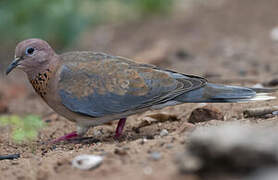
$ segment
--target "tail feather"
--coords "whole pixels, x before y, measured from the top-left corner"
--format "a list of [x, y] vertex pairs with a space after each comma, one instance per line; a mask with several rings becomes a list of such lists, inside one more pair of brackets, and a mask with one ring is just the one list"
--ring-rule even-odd
[[251, 101], [262, 101], [267, 100], [276, 99], [276, 97], [272, 96], [268, 93], [257, 93], [256, 96], [248, 100]]
[[278, 89], [276, 88], [249, 88], [251, 89], [257, 93], [273, 93], [278, 91]]
[[254, 88], [249, 88], [237, 86], [232, 86], [220, 85], [208, 83], [206, 86], [200, 88], [186, 93], [179, 96], [174, 99], [180, 102], [213, 102], [217, 103], [232, 102], [239, 102], [258, 101], [274, 99], [276, 98], [272, 96], [269, 96], [269, 93], [276, 91], [272, 89]]

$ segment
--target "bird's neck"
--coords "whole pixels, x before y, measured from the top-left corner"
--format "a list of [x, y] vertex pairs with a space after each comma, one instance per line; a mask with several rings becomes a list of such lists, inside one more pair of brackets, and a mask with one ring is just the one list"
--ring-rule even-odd
[[43, 98], [46, 96], [48, 91], [47, 90], [48, 85], [51, 78], [52, 77], [55, 70], [56, 64], [56, 62], [53, 62], [48, 64], [43, 67], [40, 67], [40, 69], [38, 69], [29, 74], [30, 73], [27, 73], [28, 77], [29, 80], [36, 92]]
[[50, 76], [51, 78], [52, 70], [49, 68], [46, 69], [46, 70], [39, 73], [31, 79], [30, 77], [29, 80], [36, 92], [43, 98], [46, 96], [47, 92], [47, 87], [49, 82]]

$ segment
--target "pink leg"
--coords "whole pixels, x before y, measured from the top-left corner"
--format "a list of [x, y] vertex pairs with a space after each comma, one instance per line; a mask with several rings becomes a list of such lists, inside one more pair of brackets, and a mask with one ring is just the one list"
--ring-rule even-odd
[[72, 139], [78, 136], [77, 132], [75, 131], [73, 132], [68, 134], [56, 139], [57, 140], [52, 141], [52, 143], [55, 143], [67, 140]]
[[116, 138], [116, 139], [120, 137], [121, 136], [125, 125], [126, 119], [127, 118], [124, 118], [120, 119], [117, 126], [116, 131], [114, 138]]

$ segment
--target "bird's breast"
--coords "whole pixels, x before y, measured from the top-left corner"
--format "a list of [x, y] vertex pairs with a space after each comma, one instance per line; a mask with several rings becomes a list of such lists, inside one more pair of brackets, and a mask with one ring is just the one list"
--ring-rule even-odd
[[48, 84], [51, 76], [51, 72], [53, 72], [49, 69], [46, 69], [46, 70], [37, 74], [33, 79], [29, 79], [30, 81], [30, 82], [37, 93], [44, 99], [47, 94], [48, 91], [47, 90]]

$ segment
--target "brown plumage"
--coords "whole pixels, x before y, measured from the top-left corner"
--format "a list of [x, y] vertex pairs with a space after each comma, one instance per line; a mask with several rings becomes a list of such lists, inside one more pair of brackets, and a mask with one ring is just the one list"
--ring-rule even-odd
[[[16, 48], [15, 53], [15, 59], [7, 69], [7, 74], [17, 67], [26, 73], [35, 90], [54, 111], [72, 121], [77, 123], [77, 133], [72, 133], [57, 140], [66, 139], [85, 134], [89, 127], [100, 125], [113, 120], [120, 119], [117, 129], [116, 136], [120, 135], [125, 123], [125, 117], [139, 112], [143, 112], [150, 109], [158, 109], [166, 106], [175, 105], [187, 102], [239, 102], [253, 100], [263, 100], [272, 99], [272, 97], [266, 96], [257, 96], [256, 90], [242, 87], [218, 85], [209, 83], [203, 78], [184, 74], [164, 69], [151, 65], [137, 63], [125, 58], [87, 51], [79, 52], [73, 52], [57, 55], [47, 42], [39, 39], [29, 39], [19, 43]], [[262, 89], [259, 92], [270, 92]]]
[[50, 69], [46, 69], [46, 71], [39, 73], [32, 79], [29, 79], [30, 82], [37, 93], [43, 98], [46, 96], [47, 92], [48, 82], [51, 77], [52, 74]]

